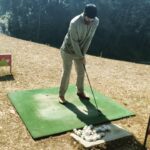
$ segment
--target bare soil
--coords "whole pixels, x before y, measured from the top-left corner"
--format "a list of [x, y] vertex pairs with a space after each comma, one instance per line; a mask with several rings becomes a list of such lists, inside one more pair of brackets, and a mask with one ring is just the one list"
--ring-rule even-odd
[[[48, 45], [44, 45], [18, 39], [4, 35], [0, 35], [0, 53], [6, 53], [8, 52], [12, 53], [13, 59], [13, 76], [9, 75], [9, 67], [0, 67], [0, 150], [71, 150], [80, 150], [85, 149], [70, 137], [69, 133], [53, 136], [37, 141], [33, 140], [22, 121], [7, 97], [7, 93], [16, 90], [22, 90], [54, 87], [59, 86], [60, 78], [62, 70], [62, 64], [59, 50]], [[91, 148], [93, 150], [99, 149], [104, 150], [108, 149], [113, 150], [141, 150], [145, 135], [148, 119], [150, 112], [150, 65], [141, 64], [137, 64], [133, 62], [127, 62], [86, 55], [87, 63], [87, 69], [93, 88], [101, 92], [105, 95], [110, 97], [131, 111], [135, 112], [136, 116], [112, 122], [121, 126], [133, 134], [133, 137], [121, 139]], [[76, 75], [74, 67], [73, 67], [71, 75], [70, 83], [75, 83], [76, 79]], [[85, 85], [89, 85], [87, 79], [85, 81]]]

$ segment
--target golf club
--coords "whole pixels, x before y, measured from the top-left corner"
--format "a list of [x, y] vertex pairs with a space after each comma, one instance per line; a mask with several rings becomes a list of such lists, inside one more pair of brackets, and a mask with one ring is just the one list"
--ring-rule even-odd
[[86, 69], [85, 64], [83, 64], [84, 70], [86, 74], [90, 87], [94, 100], [96, 108], [96, 111], [97, 109], [98, 113], [102, 113], [101, 112], [98, 108], [98, 107], [94, 94], [90, 81], [88, 74]]

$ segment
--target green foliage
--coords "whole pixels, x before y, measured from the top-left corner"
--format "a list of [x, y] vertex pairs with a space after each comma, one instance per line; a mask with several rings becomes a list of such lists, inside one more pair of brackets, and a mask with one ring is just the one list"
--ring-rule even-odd
[[45, 0], [0, 0], [0, 30], [7, 34], [20, 38], [34, 41], [42, 43], [48, 43], [53, 46], [60, 47], [68, 28], [70, 20], [76, 15], [80, 14], [83, 10], [86, 3], [96, 3], [98, 10], [98, 15], [100, 19], [100, 24], [98, 28], [95, 36], [92, 43], [89, 53], [95, 55], [102, 55], [105, 57], [107, 57], [128, 60], [150, 60], [150, 16], [147, 14], [150, 14], [150, 1], [148, 0], [97, 0]]
[[3, 32], [1, 33], [9, 34], [9, 28], [8, 30], [9, 27], [8, 26], [11, 15], [9, 12], [4, 13], [6, 14], [0, 16], [0, 33]]

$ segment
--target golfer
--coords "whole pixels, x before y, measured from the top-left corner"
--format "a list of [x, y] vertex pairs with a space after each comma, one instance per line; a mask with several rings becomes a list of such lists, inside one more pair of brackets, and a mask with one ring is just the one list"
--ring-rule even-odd
[[69, 26], [68, 32], [65, 37], [62, 45], [60, 49], [63, 63], [63, 71], [61, 79], [60, 87], [59, 92], [59, 101], [62, 105], [66, 103], [65, 94], [67, 90], [70, 76], [73, 60], [74, 62], [77, 74], [77, 79], [76, 83], [77, 89], [77, 94], [81, 100], [82, 99], [89, 100], [90, 98], [85, 95], [84, 90], [84, 74], [85, 76], [84, 70], [84, 66], [86, 62], [85, 59], [85, 55], [87, 52], [91, 43], [93, 37], [98, 26], [99, 22], [99, 20], [97, 16], [97, 9], [95, 5], [96, 4], [87, 4], [85, 7], [84, 12], [77, 16], [72, 19]]

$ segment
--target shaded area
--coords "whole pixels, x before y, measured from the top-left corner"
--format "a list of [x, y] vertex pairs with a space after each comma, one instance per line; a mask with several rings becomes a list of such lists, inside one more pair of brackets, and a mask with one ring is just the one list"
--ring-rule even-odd
[[[106, 144], [102, 144], [89, 148], [85, 148], [81, 145], [78, 146], [78, 149], [83, 150], [146, 150], [146, 148], [144, 148], [142, 144], [134, 137], [136, 136], [128, 136], [130, 137], [126, 137], [112, 141], [104, 143]], [[74, 140], [72, 138], [71, 143], [72, 145], [74, 141]]]
[[74, 113], [75, 113], [77, 118], [82, 122], [83, 122], [87, 125], [93, 124], [94, 122], [94, 124], [102, 122], [104, 123], [105, 122], [110, 122], [110, 121], [105, 114], [98, 112], [94, 105], [89, 101], [85, 100], [81, 100], [81, 101], [86, 108], [82, 110], [86, 113], [83, 113], [79, 108], [78, 110], [78, 106], [74, 105], [76, 104], [70, 103], [68, 100], [67, 102], [64, 106]]
[[150, 61], [136, 61], [136, 63], [148, 65], [150, 65]]
[[128, 137], [117, 140], [110, 142], [107, 143], [103, 146], [105, 147], [100, 149], [102, 150], [107, 150], [105, 149], [110, 150], [134, 150], [132, 149], [137, 150], [146, 150], [140, 142], [133, 136], [129, 137]]
[[8, 81], [15, 80], [13, 75], [12, 74], [8, 75], [0, 76], [0, 81]]
[[61, 44], [68, 29], [69, 23], [72, 18], [76, 15], [80, 14], [83, 10], [86, 3], [96, 3], [98, 10], [98, 15], [100, 19], [100, 24], [98, 28], [90, 49], [89, 54], [111, 58], [123, 60], [134, 61], [150, 61], [150, 53], [149, 49], [150, 45], [150, 16], [146, 14], [150, 14], [150, 0], [125, 0], [127, 1], [119, 0], [98, 0], [70, 0], [72, 1], [64, 0], [45, 0], [47, 1], [35, 0], [30, 1], [22, 0], [16, 0], [13, 2], [10, 0], [6, 1], [0, 1], [0, 31], [5, 33], [22, 39], [35, 41], [41, 43], [47, 43], [51, 45], [59, 48]]

